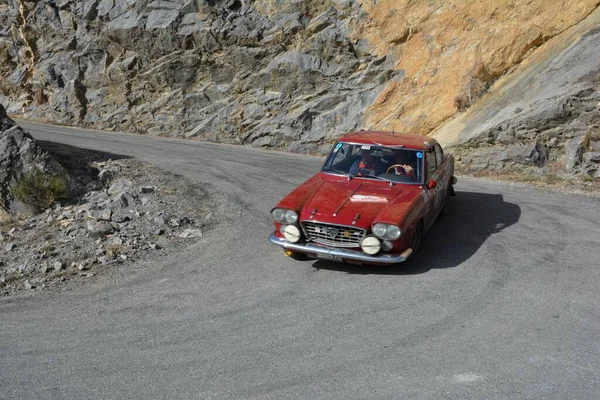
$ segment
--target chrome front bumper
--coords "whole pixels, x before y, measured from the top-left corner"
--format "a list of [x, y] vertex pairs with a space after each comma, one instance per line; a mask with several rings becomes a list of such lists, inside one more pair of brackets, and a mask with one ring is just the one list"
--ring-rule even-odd
[[282, 238], [280, 238], [272, 234], [269, 239], [270, 242], [279, 246], [285, 249], [313, 255], [317, 258], [321, 258], [325, 259], [324, 255], [341, 258], [344, 261], [351, 261], [372, 264], [394, 264], [404, 262], [412, 254], [412, 249], [408, 249], [399, 255], [380, 254], [371, 256], [359, 251], [337, 248], [326, 247], [310, 243], [292, 243]]

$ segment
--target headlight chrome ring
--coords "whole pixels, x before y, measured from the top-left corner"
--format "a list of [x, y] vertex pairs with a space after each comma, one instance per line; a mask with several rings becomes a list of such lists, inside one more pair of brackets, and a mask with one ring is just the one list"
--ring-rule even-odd
[[285, 213], [286, 213], [284, 209], [280, 209], [276, 208], [277, 209], [273, 209], [271, 213], [274, 220], [278, 222], [283, 222], [285, 219]]
[[298, 220], [298, 216], [296, 212], [292, 210], [287, 210], [285, 213], [285, 221], [290, 224], [295, 224]]
[[397, 240], [401, 235], [401, 231], [399, 227], [395, 225], [381, 223], [377, 223], [372, 226], [372, 233], [379, 238], [382, 239]]

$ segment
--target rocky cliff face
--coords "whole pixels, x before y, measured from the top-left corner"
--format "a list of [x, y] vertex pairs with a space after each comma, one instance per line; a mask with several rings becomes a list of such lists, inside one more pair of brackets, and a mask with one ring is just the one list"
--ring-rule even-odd
[[[517, 92], [537, 103], [552, 97], [559, 102], [576, 95], [592, 104], [597, 89], [598, 49], [594, 44], [598, 0], [577, 0], [570, 2], [533, 0], [523, 3], [496, 0], [485, 2], [310, 0], [284, 2], [273, 0], [173, 0], [169, 1], [95, 0], [44, 0], [40, 1], [10, 0], [0, 7], [0, 97], [11, 113], [41, 120], [158, 135], [175, 136], [279, 148], [305, 152], [324, 151], [330, 141], [346, 131], [362, 127], [432, 133], [450, 145], [488, 136], [513, 115], [488, 125], [490, 118], [482, 116], [477, 125], [460, 130], [456, 122], [488, 104], [488, 111], [501, 106], [489, 101], [527, 71], [527, 66], [550, 62], [539, 74], [548, 74], [547, 81], [555, 82], [556, 62], [567, 76], [581, 57], [589, 60], [577, 75], [589, 82], [583, 90], [563, 90], [554, 84], [542, 97], [533, 95], [545, 80], [530, 81]], [[589, 36], [580, 40], [580, 51], [571, 51], [552, 64], [552, 60], [587, 31]], [[593, 129], [595, 121], [583, 118], [586, 129]], [[526, 146], [539, 140], [528, 137]], [[522, 121], [509, 126], [529, 126]], [[515, 139], [510, 144], [524, 144]]]
[[297, 2], [281, 5], [277, 2], [207, 1], [146, 1], [112, 0], [31, 2], [12, 0], [0, 13], [3, 30], [0, 51], [6, 61], [2, 63], [3, 95], [12, 113], [21, 113], [28, 117], [61, 123], [78, 124], [158, 135], [179, 136], [262, 146], [286, 147], [299, 151], [314, 151], [326, 138], [361, 126], [363, 113], [387, 83], [399, 74], [385, 57], [371, 55], [368, 50], [349, 40], [350, 19], [361, 13], [359, 5], [349, 1]]

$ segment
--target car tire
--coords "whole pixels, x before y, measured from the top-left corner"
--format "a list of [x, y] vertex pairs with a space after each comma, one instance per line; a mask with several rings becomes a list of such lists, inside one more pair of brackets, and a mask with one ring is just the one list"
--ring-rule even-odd
[[407, 261], [413, 258], [419, 249], [421, 245], [421, 240], [423, 240], [423, 223], [419, 222], [413, 231], [412, 235], [410, 239], [410, 247], [412, 250], [412, 254], [411, 252], [409, 257], [408, 255]]

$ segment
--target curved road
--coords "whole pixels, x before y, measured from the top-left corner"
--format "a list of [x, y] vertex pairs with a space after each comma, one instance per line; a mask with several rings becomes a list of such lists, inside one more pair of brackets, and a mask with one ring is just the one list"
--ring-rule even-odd
[[58, 296], [0, 301], [0, 399], [157, 399], [161, 398], [204, 399], [456, 399], [475, 398], [600, 399], [600, 205], [598, 199], [546, 192], [521, 186], [462, 179], [456, 187], [459, 196], [451, 198], [448, 215], [436, 221], [415, 261], [397, 268], [374, 268], [287, 259], [267, 239], [272, 227], [268, 211], [281, 197], [319, 169], [322, 158], [261, 151], [250, 148], [99, 132], [21, 123], [37, 138], [115, 154], [136, 157], [187, 177], [213, 191], [218, 225], [187, 251], [134, 269], [116, 282], [95, 283]]

